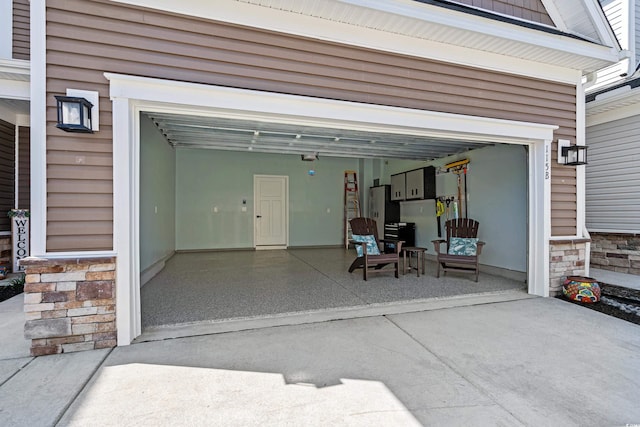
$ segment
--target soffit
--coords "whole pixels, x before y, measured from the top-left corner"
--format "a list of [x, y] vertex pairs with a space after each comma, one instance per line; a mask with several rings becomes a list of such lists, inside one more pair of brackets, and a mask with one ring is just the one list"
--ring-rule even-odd
[[633, 87], [630, 85], [625, 85], [596, 96], [595, 100], [586, 103], [586, 117], [589, 118], [611, 111], [622, 109], [626, 107], [636, 106], [640, 106], [640, 87]]
[[378, 132], [260, 121], [152, 112], [144, 112], [152, 120], [172, 146], [179, 147], [251, 152], [287, 154], [309, 154], [316, 153], [321, 157], [339, 157], [432, 160], [492, 145], [491, 141], [467, 140], [396, 133]]

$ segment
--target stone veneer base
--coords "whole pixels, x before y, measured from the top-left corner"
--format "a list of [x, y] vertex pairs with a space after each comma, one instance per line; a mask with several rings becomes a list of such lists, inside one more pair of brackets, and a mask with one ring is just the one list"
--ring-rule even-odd
[[550, 280], [550, 296], [555, 296], [561, 294], [564, 278], [568, 276], [584, 276], [586, 272], [585, 268], [586, 252], [586, 245], [591, 241], [588, 239], [573, 239], [569, 240], [550, 240], [550, 268], [549, 272]]
[[596, 268], [608, 270], [627, 274], [640, 275], [640, 235], [631, 233], [627, 234], [617, 233], [599, 233], [595, 232], [591, 234], [592, 244], [590, 258], [591, 265]]
[[36, 356], [113, 347], [117, 345], [115, 298], [115, 257], [95, 258], [50, 259], [30, 257], [21, 260], [19, 264], [25, 267], [24, 306], [26, 320], [25, 325], [25, 338], [31, 339], [31, 355]]
[[0, 235], [0, 266], [6, 266], [11, 267], [12, 261], [12, 243], [10, 235]]

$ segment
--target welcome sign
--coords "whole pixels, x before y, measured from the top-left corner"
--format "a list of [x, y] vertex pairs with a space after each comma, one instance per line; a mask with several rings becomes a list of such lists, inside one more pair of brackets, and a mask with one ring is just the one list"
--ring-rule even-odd
[[13, 265], [13, 272], [23, 271], [25, 269], [18, 265], [20, 259], [24, 258], [29, 256], [29, 210], [17, 210], [15, 209], [10, 211], [10, 215], [12, 219]]

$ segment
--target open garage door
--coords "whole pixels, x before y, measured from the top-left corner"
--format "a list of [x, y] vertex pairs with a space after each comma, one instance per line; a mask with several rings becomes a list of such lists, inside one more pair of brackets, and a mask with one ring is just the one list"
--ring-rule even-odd
[[[548, 295], [548, 259], [549, 177], [544, 173], [550, 162], [549, 149], [554, 126], [448, 114], [217, 87], [108, 74], [114, 108], [114, 184], [116, 221], [115, 238], [118, 254], [118, 322], [119, 344], [126, 344], [141, 333], [140, 300], [140, 189], [139, 185], [141, 113], [154, 122], [172, 145], [193, 149], [214, 148], [227, 151], [258, 151], [258, 147], [274, 155], [298, 154], [310, 151], [324, 153], [328, 157], [355, 159], [428, 160], [441, 158], [473, 148], [502, 144], [528, 146], [528, 243], [527, 278], [530, 294]], [[412, 158], [408, 153], [418, 153]], [[260, 136], [265, 143], [260, 145]]]

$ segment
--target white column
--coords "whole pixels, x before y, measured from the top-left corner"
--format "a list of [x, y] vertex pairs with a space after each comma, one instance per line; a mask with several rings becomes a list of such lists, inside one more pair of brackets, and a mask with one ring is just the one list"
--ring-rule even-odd
[[46, 199], [47, 195], [46, 180], [46, 13], [45, 0], [31, 0], [30, 11], [31, 16], [30, 37], [31, 86], [30, 95], [30, 105], [31, 111], [30, 120], [31, 137], [30, 142], [31, 198], [31, 256], [44, 256], [46, 252]]
[[528, 268], [528, 292], [532, 294], [545, 297], [549, 297], [549, 240], [551, 232], [551, 141], [547, 140], [530, 145], [529, 160], [529, 245]]
[[19, 194], [19, 158], [20, 154], [19, 145], [19, 137], [20, 127], [16, 124], [14, 127], [14, 203], [13, 207], [16, 209], [18, 208]]
[[[586, 179], [585, 170], [586, 166], [576, 166], [576, 201], [577, 199], [576, 222], [577, 227], [576, 232], [577, 238], [581, 238], [586, 237], [586, 208]], [[578, 81], [576, 93], [577, 100], [576, 119], [576, 145], [585, 145], [586, 137], [586, 103], [584, 90], [582, 84]], [[587, 259], [590, 256], [586, 254]]]
[[119, 346], [129, 345], [133, 339], [141, 333], [140, 299], [139, 280], [138, 231], [139, 217], [137, 206], [138, 200], [137, 178], [134, 173], [138, 155], [138, 146], [135, 142], [137, 130], [136, 121], [129, 100], [125, 98], [112, 98], [113, 113], [113, 155], [115, 160], [113, 167], [114, 201], [114, 248], [116, 252], [116, 312], [117, 342]]

